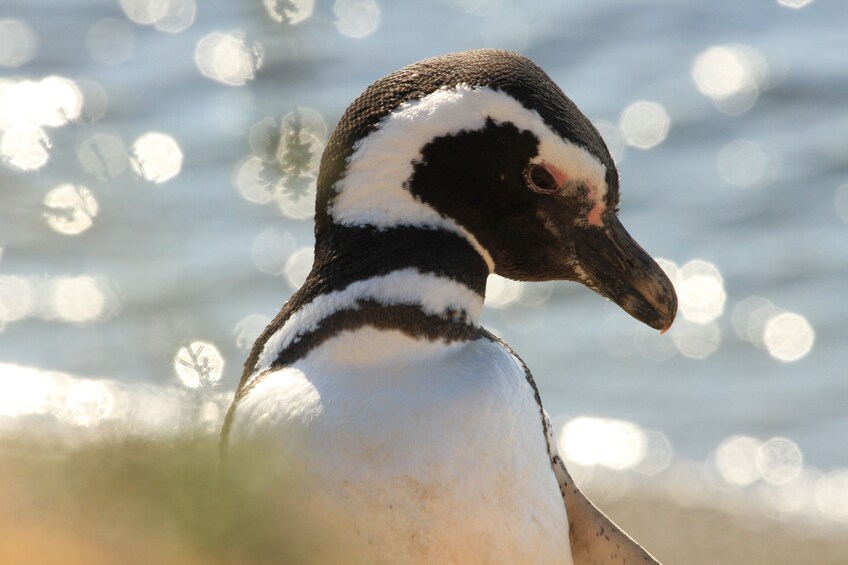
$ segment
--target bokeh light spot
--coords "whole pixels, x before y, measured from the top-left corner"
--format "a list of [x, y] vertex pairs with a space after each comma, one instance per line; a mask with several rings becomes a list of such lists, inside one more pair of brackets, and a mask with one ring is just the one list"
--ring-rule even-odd
[[179, 349], [174, 359], [174, 369], [179, 380], [186, 388], [193, 389], [212, 386], [219, 381], [223, 373], [224, 360], [218, 349], [211, 343], [200, 341], [195, 341]]
[[762, 181], [767, 170], [767, 157], [761, 146], [756, 142], [740, 139], [731, 142], [723, 147], [718, 154], [717, 165], [722, 178], [731, 185], [741, 187], [749, 187], [762, 185]]
[[760, 52], [752, 47], [739, 44], [730, 44], [711, 47], [697, 55], [692, 67], [691, 75], [699, 91], [713, 100], [720, 111], [732, 115], [739, 115], [751, 108], [756, 101], [761, 87], [766, 80], [768, 73], [768, 65]]
[[726, 297], [723, 280], [720, 272], [716, 266], [711, 263], [701, 260], [693, 260], [688, 262], [680, 268], [675, 286], [678, 294], [680, 310], [686, 319], [693, 322], [704, 324], [716, 319], [723, 313]]
[[703, 94], [712, 98], [725, 98], [744, 89], [754, 87], [753, 79], [744, 60], [732, 46], [719, 46], [709, 48], [697, 56], [693, 65], [692, 74], [698, 88]]
[[783, 312], [769, 319], [765, 326], [763, 341], [769, 353], [778, 360], [785, 362], [796, 361], [804, 357], [811, 351], [815, 337], [814, 329], [805, 317], [795, 313]]
[[758, 480], [761, 476], [757, 463], [761, 442], [752, 437], [744, 436], [732, 436], [721, 443], [715, 454], [714, 463], [721, 477], [729, 484], [739, 486], [746, 486]]
[[264, 162], [277, 162], [287, 175], [293, 176], [317, 171], [328, 131], [328, 127], [322, 115], [311, 108], [300, 107], [288, 113], [281, 119], [267, 117], [254, 124], [250, 129], [249, 142], [253, 153]]
[[82, 95], [74, 82], [66, 78], [58, 76], [49, 76], [39, 81], [6, 82], [0, 89], [0, 128], [8, 129], [14, 127], [37, 126], [59, 127], [79, 117], [82, 107]]
[[157, 30], [168, 33], [179, 33], [189, 28], [194, 22], [196, 15], [197, 7], [194, 0], [168, 0], [167, 4], [167, 8], [163, 14], [155, 20], [154, 24]]
[[764, 346], [763, 337], [767, 322], [781, 312], [769, 300], [756, 296], [751, 296], [737, 303], [733, 310], [732, 323], [737, 335], [742, 339], [758, 346]]
[[6, 322], [13, 322], [24, 318], [30, 315], [34, 307], [35, 299], [35, 290], [32, 283], [26, 278], [15, 275], [0, 275], [0, 305], [4, 318]]
[[320, 114], [312, 110], [304, 108], [300, 108], [287, 114], [282, 119], [279, 143], [276, 156], [281, 164], [286, 177], [293, 178], [305, 173], [317, 172], [324, 148], [324, 141], [327, 131], [326, 123]]
[[676, 288], [680, 281], [680, 267], [673, 261], [665, 258], [657, 257], [655, 260], [665, 273]]
[[35, 99], [30, 107], [33, 112], [33, 122], [43, 126], [58, 127], [78, 118], [81, 111], [83, 102], [81, 93], [74, 82], [69, 79], [58, 76], [49, 76], [36, 83]]
[[315, 0], [262, 0], [268, 15], [274, 22], [290, 25], [296, 25], [306, 20], [312, 15], [314, 7]]
[[674, 343], [680, 353], [687, 357], [695, 359], [704, 359], [717, 351], [721, 343], [721, 330], [716, 322], [700, 323], [694, 323], [684, 318], [683, 320], [679, 320], [674, 324], [671, 334]]
[[132, 57], [135, 46], [135, 37], [132, 29], [124, 20], [112, 18], [104, 18], [91, 25], [86, 34], [85, 41], [86, 48], [94, 61], [107, 65], [117, 65]]
[[239, 164], [234, 181], [239, 191], [246, 199], [259, 203], [274, 200], [282, 214], [290, 219], [302, 220], [312, 218], [314, 214], [314, 206], [317, 187], [317, 172], [327, 133], [327, 125], [320, 113], [309, 108], [298, 108], [280, 119], [269, 117], [261, 120], [252, 126], [249, 139], [253, 155]]
[[654, 431], [644, 431], [644, 455], [641, 461], [636, 465], [635, 470], [646, 475], [652, 476], [665, 470], [671, 463], [673, 455], [673, 450], [669, 441], [665, 435], [660, 432]]
[[75, 277], [59, 277], [53, 283], [51, 301], [55, 314], [62, 320], [76, 324], [86, 324], [95, 321], [103, 315], [106, 304], [106, 296], [96, 278], [89, 276], [79, 276]]
[[564, 425], [559, 435], [558, 447], [563, 456], [569, 460], [582, 465], [599, 465], [618, 470], [631, 468], [639, 464], [645, 456], [646, 446], [646, 434], [637, 424], [626, 421], [583, 416], [573, 419]]
[[295, 220], [305, 220], [313, 217], [315, 210], [315, 202], [317, 190], [317, 176], [310, 174], [303, 174], [294, 179], [288, 179], [284, 177], [278, 180], [275, 188], [273, 197], [281, 214]]
[[145, 25], [151, 25], [167, 14], [171, 0], [120, 0], [121, 6], [127, 17], [136, 24]]
[[274, 185], [268, 182], [263, 174], [264, 170], [263, 162], [257, 156], [250, 156], [245, 158], [237, 164], [233, 176], [233, 182], [239, 193], [245, 200], [258, 204], [265, 204], [274, 199]]
[[27, 63], [34, 58], [38, 45], [38, 39], [32, 27], [24, 21], [13, 19], [0, 19], [0, 66], [12, 68], [17, 68]]
[[262, 52], [258, 45], [247, 47], [242, 32], [225, 33], [213, 32], [200, 39], [196, 46], [194, 57], [196, 65], [203, 75], [213, 80], [232, 86], [240, 86], [253, 79], [261, 64]]
[[628, 142], [618, 125], [606, 120], [592, 122], [601, 135], [611, 155], [616, 163], [621, 162], [625, 155]]
[[0, 142], [0, 159], [21, 170], [28, 171], [40, 168], [46, 164], [49, 158], [49, 151], [51, 147], [50, 139], [42, 128], [34, 126], [19, 126], [8, 130], [4, 133]]
[[77, 150], [77, 155], [83, 169], [101, 180], [107, 180], [117, 177], [125, 171], [128, 163], [128, 157], [122, 140], [116, 135], [105, 133], [94, 133], [81, 141]]
[[234, 331], [236, 336], [235, 343], [240, 350], [245, 352], [249, 351], [255, 341], [272, 320], [269, 317], [258, 314], [251, 314], [240, 320], [237, 324]]
[[313, 138], [321, 148], [316, 155], [312, 153], [310, 162], [315, 169], [319, 163], [324, 144], [328, 134], [328, 125], [322, 114], [313, 108], [305, 107], [298, 107], [297, 109], [286, 114], [282, 120], [282, 127], [284, 134], [306, 134], [309, 138]]
[[255, 237], [251, 246], [251, 257], [255, 266], [261, 271], [273, 275], [281, 275], [285, 273], [288, 257], [296, 250], [296, 244], [292, 235], [275, 228], [271, 228], [262, 232]]
[[326, 134], [326, 124], [320, 114], [312, 110], [299, 108], [285, 116], [281, 123], [279, 141], [275, 158], [280, 170], [280, 177], [276, 184], [275, 199], [282, 214], [290, 218], [299, 220], [312, 218], [314, 214], [314, 205], [317, 189], [317, 172], [324, 146], [323, 139]]
[[138, 138], [132, 146], [132, 157], [131, 161], [133, 168], [138, 175], [151, 182], [159, 184], [167, 181], [179, 174], [182, 167], [183, 157], [182, 151], [174, 138], [166, 134], [157, 132], [150, 132]]
[[793, 480], [801, 473], [803, 458], [799, 446], [790, 440], [778, 437], [770, 439], [761, 445], [757, 453], [756, 464], [763, 479], [769, 483], [781, 485]]
[[108, 95], [102, 86], [97, 82], [90, 80], [83, 79], [75, 82], [83, 98], [83, 103], [79, 118], [82, 121], [90, 124], [100, 119], [106, 112], [108, 105]]
[[45, 215], [48, 224], [53, 230], [66, 235], [76, 235], [88, 229], [93, 224], [92, 220], [98, 213], [98, 204], [93, 194], [84, 185], [63, 184], [50, 191], [46, 196], [44, 202], [46, 209]]
[[314, 258], [314, 250], [311, 246], [301, 248], [292, 253], [288, 258], [285, 265], [284, 272], [287, 281], [292, 289], [296, 290], [302, 286], [311, 270]]
[[620, 116], [619, 127], [628, 145], [641, 149], [649, 149], [661, 143], [667, 136], [671, 121], [667, 112], [663, 106], [655, 102], [641, 100], [634, 103], [625, 108]]
[[375, 32], [379, 26], [380, 20], [380, 8], [375, 0], [336, 0], [333, 9], [333, 13], [336, 17], [335, 26], [342, 35], [357, 39], [363, 38]]

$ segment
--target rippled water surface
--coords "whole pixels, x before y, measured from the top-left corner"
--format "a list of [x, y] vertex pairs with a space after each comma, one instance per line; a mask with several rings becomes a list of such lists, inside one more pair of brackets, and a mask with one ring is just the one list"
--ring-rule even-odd
[[574, 283], [521, 284], [492, 277], [484, 321], [523, 355], [561, 432], [560, 447], [575, 464], [657, 474], [676, 461], [695, 461], [716, 489], [762, 485], [778, 509], [797, 510], [796, 499], [829, 519], [848, 520], [848, 329], [848, 66], [848, 12], [840, 2], [797, 0], [693, 3], [624, 1], [519, 3], [506, 0], [457, 0], [405, 3], [372, 0], [197, 2], [193, 0], [100, 0], [80, 4], [42, 0], [5, 0], [0, 21], [0, 432], [13, 435], [21, 429], [94, 433], [103, 428], [162, 434], [180, 427], [218, 427], [251, 342], [305, 276], [311, 263], [313, 185], [320, 151], [345, 106], [373, 80], [409, 62], [440, 53], [486, 46], [518, 50], [538, 62], [598, 126], [618, 161], [622, 180], [621, 219], [638, 241], [661, 261], [677, 286], [682, 306], [676, 326], [662, 338]]

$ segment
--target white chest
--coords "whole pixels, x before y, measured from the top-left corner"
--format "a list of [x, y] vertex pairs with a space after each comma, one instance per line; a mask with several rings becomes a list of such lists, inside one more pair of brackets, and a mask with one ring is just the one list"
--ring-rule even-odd
[[416, 341], [397, 332], [366, 328], [340, 334], [291, 367], [266, 375], [237, 406], [230, 441], [235, 445], [261, 440], [282, 472], [296, 473], [305, 505], [303, 516], [321, 515], [321, 527], [333, 528], [331, 535], [349, 545], [350, 554], [368, 554], [370, 562], [407, 563], [571, 563], [566, 514], [547, 453], [539, 405], [518, 361], [499, 345], [485, 339], [452, 345]]

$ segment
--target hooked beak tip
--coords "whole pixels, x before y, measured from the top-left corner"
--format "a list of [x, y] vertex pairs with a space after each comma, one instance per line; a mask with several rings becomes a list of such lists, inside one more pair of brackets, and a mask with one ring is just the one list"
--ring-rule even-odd
[[673, 284], [658, 263], [634, 241], [615, 216], [610, 216], [604, 230], [585, 230], [580, 232], [575, 244], [581, 265], [593, 283], [589, 287], [613, 301], [633, 317], [664, 334], [670, 329], [676, 316], [678, 303]]

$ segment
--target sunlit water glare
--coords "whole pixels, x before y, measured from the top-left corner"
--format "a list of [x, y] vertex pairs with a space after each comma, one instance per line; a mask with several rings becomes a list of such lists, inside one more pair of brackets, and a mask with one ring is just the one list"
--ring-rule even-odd
[[[152, 385], [139, 387], [107, 379], [85, 379], [67, 373], [41, 370], [30, 367], [0, 363], [0, 433], [21, 432], [17, 425], [26, 425], [28, 433], [36, 435], [42, 434], [78, 432], [78, 439], [95, 439], [112, 436], [116, 432], [126, 435], [155, 435], [159, 437], [183, 434], [209, 425], [211, 419], [212, 428], [219, 426], [232, 395], [204, 388], [198, 403], [196, 380], [198, 374], [193, 371], [186, 388]], [[71, 426], [70, 430], [61, 428]]]

